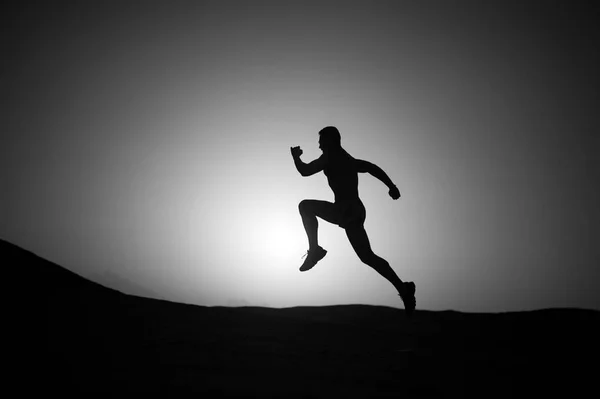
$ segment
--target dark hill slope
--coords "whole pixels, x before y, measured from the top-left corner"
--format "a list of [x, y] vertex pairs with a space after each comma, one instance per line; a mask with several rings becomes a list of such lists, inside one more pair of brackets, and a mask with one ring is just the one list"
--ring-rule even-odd
[[6, 242], [0, 241], [0, 261], [19, 290], [11, 300], [13, 318], [8, 325], [16, 337], [11, 346], [16, 355], [12, 370], [20, 392], [69, 393], [80, 391], [99, 391], [116, 395], [128, 391], [166, 394], [187, 393], [203, 394], [302, 397], [366, 397], [376, 395], [401, 397], [526, 397], [553, 394], [581, 395], [594, 387], [599, 355], [600, 312], [580, 309], [549, 309], [527, 312], [488, 314], [419, 311], [413, 320], [407, 322], [402, 311], [385, 307], [354, 305], [276, 309], [251, 307], [237, 308], [196, 306], [131, 296], [101, 286]]

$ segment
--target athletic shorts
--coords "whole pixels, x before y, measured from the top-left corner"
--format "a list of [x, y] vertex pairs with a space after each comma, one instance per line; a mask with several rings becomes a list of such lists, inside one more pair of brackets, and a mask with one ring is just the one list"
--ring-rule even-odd
[[342, 228], [356, 227], [360, 227], [364, 224], [366, 217], [366, 210], [363, 204], [360, 200], [353, 200], [349, 201], [344, 201], [336, 202], [335, 204], [338, 209], [339, 213], [339, 221], [338, 225]]

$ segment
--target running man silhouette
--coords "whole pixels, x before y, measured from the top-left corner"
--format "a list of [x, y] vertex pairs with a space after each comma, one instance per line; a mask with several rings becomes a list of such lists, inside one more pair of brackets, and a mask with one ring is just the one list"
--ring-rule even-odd
[[343, 228], [354, 250], [362, 262], [368, 265], [393, 284], [404, 303], [405, 309], [408, 315], [412, 314], [416, 305], [415, 293], [416, 289], [414, 282], [403, 282], [396, 274], [387, 261], [377, 255], [372, 251], [364, 225], [366, 211], [358, 193], [358, 173], [369, 173], [384, 183], [389, 189], [389, 196], [396, 201], [400, 196], [400, 192], [385, 172], [375, 164], [354, 158], [341, 147], [341, 135], [336, 127], [328, 126], [319, 131], [319, 147], [323, 153], [319, 158], [307, 164], [300, 159], [303, 152], [299, 146], [290, 148], [296, 168], [302, 176], [307, 177], [323, 171], [327, 177], [328, 183], [334, 193], [335, 203], [307, 198], [299, 203], [299, 211], [308, 237], [309, 247], [305, 260], [300, 268], [302, 272], [310, 270], [328, 253], [318, 243], [318, 217]]

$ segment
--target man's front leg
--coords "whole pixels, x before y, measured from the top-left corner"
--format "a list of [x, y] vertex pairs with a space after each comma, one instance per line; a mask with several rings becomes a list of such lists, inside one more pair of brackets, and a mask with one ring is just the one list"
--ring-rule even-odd
[[309, 250], [317, 249], [318, 245], [318, 221], [311, 203], [311, 200], [302, 200], [299, 205], [299, 210], [305, 230], [307, 235], [309, 246]]

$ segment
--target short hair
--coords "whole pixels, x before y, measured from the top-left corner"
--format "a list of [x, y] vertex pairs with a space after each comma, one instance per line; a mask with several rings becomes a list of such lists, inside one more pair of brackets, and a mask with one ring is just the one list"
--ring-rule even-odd
[[341, 147], [341, 136], [337, 128], [333, 126], [327, 126], [319, 131], [319, 136], [323, 138], [327, 144], [333, 147]]

